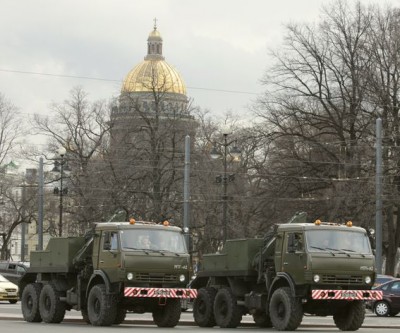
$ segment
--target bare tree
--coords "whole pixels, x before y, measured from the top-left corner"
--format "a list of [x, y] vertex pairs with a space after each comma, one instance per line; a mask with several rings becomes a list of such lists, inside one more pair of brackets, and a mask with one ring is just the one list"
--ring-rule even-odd
[[9, 246], [13, 232], [22, 223], [30, 223], [36, 221], [36, 206], [37, 200], [36, 191], [32, 191], [28, 184], [22, 183], [20, 177], [15, 177], [12, 175], [6, 175], [0, 184], [0, 194], [2, 209], [2, 213], [0, 219], [3, 231], [0, 235], [2, 236], [2, 243], [0, 251], [0, 259], [11, 259], [11, 254], [9, 250]]
[[29, 219], [26, 214], [22, 214], [22, 210], [24, 205], [16, 194], [17, 185], [21, 185], [16, 182], [11, 182], [12, 178], [7, 175], [7, 166], [6, 161], [15, 157], [19, 148], [19, 140], [22, 134], [23, 122], [19, 112], [15, 106], [2, 94], [0, 94], [0, 165], [1, 169], [0, 178], [1, 217], [2, 231], [2, 236], [1, 259], [8, 259], [10, 255], [7, 250], [11, 236], [15, 228], [22, 222], [27, 222]]
[[[191, 106], [183, 95], [171, 92], [171, 83], [166, 74], [159, 73], [155, 67], [147, 81], [142, 83], [146, 91], [125, 93], [121, 95], [119, 108], [114, 109], [112, 120], [115, 126], [112, 132], [109, 161], [113, 166], [113, 193], [111, 197], [118, 199], [115, 204], [125, 209], [128, 214], [136, 218], [158, 221], [169, 219], [181, 222], [183, 178], [184, 144], [185, 136], [193, 133], [196, 126], [195, 120], [191, 114]], [[117, 191], [123, 187], [123, 191]], [[116, 192], [121, 193], [117, 197]]]
[[330, 220], [337, 217], [354, 219], [362, 225], [374, 212], [370, 210], [372, 198], [366, 190], [370, 187], [371, 163], [371, 125], [373, 121], [370, 104], [364, 102], [367, 91], [367, 71], [371, 62], [369, 54], [365, 52], [368, 31], [371, 25], [372, 11], [363, 7], [358, 3], [351, 9], [345, 1], [338, 0], [325, 9], [319, 25], [293, 24], [287, 25], [284, 45], [281, 51], [272, 53], [275, 63], [265, 76], [263, 81], [267, 89], [265, 96], [260, 100], [258, 115], [265, 119], [268, 129], [265, 133], [272, 141], [268, 165], [272, 166], [276, 176], [274, 182], [280, 184], [281, 194], [294, 208], [301, 199], [311, 214]]
[[60, 157], [55, 153], [59, 147], [64, 147], [66, 151], [65, 159], [71, 171], [66, 179], [69, 189], [67, 198], [69, 203], [66, 207], [65, 212], [71, 214], [76, 224], [70, 227], [76, 231], [82, 233], [89, 223], [95, 221], [103, 219], [104, 211], [108, 212], [108, 197], [103, 193], [107, 191], [102, 185], [102, 179], [107, 179], [108, 175], [104, 173], [104, 166], [103, 157], [106, 153], [109, 142], [109, 133], [112, 126], [110, 120], [111, 105], [101, 101], [90, 103], [84, 90], [80, 86], [71, 90], [70, 98], [63, 103], [52, 105], [53, 116], [49, 117], [35, 116], [36, 129], [49, 138], [49, 162]]
[[0, 92], [0, 166], [4, 165], [5, 160], [15, 154], [18, 147], [18, 140], [21, 136], [23, 132], [22, 130], [23, 122], [19, 112], [15, 106], [2, 94]]
[[399, 203], [400, 193], [400, 139], [399, 135], [400, 123], [399, 113], [400, 109], [400, 58], [399, 54], [400, 48], [400, 10], [388, 7], [384, 10], [376, 9], [377, 14], [370, 29], [368, 49], [371, 55], [371, 69], [368, 77], [370, 102], [376, 107], [376, 115], [382, 119], [384, 138], [383, 156], [384, 194], [385, 239], [386, 269], [387, 274], [395, 275], [395, 268], [398, 249], [400, 242], [400, 207]]

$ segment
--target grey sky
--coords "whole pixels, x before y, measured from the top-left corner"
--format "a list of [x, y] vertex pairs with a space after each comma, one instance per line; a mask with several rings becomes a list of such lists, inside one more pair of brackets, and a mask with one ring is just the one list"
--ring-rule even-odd
[[[212, 114], [218, 116], [230, 110], [234, 113], [246, 115], [246, 108], [262, 90], [259, 81], [268, 64], [267, 48], [276, 47], [282, 40], [282, 25], [291, 21], [310, 22], [317, 20], [321, 5], [331, 1], [327, 0], [250, 0], [246, 1], [224, 0], [62, 0], [1, 0], [0, 39], [0, 91], [26, 114], [48, 114], [51, 101], [61, 102], [68, 97], [69, 89], [80, 84], [88, 93], [91, 100], [106, 99], [118, 95], [123, 78], [136, 64], [142, 61], [146, 53], [146, 40], [153, 26], [153, 18], [157, 17], [157, 24], [164, 41], [163, 52], [167, 62], [177, 68], [186, 83], [189, 97], [194, 98], [194, 104], [210, 110]], [[8, 70], [107, 79], [116, 81], [92, 80], [8, 72]], [[399, 0], [390, 0], [390, 4], [399, 6]], [[227, 93], [222, 90], [244, 92], [240, 93]]]

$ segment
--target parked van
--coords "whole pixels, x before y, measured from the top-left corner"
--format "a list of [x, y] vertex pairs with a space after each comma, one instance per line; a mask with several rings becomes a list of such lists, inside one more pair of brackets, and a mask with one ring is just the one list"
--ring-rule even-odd
[[19, 262], [5, 261], [0, 261], [0, 274], [10, 281], [15, 284], [18, 284], [19, 280], [26, 272], [29, 265], [28, 263]]

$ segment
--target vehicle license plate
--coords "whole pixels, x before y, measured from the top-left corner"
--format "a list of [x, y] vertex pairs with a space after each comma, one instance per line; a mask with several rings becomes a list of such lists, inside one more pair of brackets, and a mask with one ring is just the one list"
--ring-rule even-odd
[[156, 290], [155, 292], [155, 296], [160, 296], [165, 297], [170, 295], [170, 291], [168, 290]]
[[17, 292], [8, 292], [8, 296], [17, 296]]
[[344, 291], [346, 292], [342, 292], [341, 295], [342, 298], [356, 298], [356, 296], [357, 296], [355, 292]]

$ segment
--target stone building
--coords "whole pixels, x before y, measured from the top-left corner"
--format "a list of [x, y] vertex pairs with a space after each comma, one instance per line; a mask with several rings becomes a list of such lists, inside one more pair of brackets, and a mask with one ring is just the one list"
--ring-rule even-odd
[[110, 146], [114, 168], [119, 175], [124, 175], [124, 184], [130, 184], [132, 191], [132, 198], [136, 217], [157, 220], [163, 218], [168, 218], [169, 211], [176, 211], [175, 204], [167, 204], [180, 199], [178, 192], [182, 192], [181, 175], [177, 170], [183, 168], [185, 136], [195, 137], [196, 122], [190, 112], [190, 104], [187, 96], [185, 83], [177, 70], [166, 61], [163, 55], [163, 39], [155, 24], [147, 39], [147, 54], [144, 59], [129, 71], [123, 82], [117, 106], [113, 108], [111, 118], [112, 126]]

